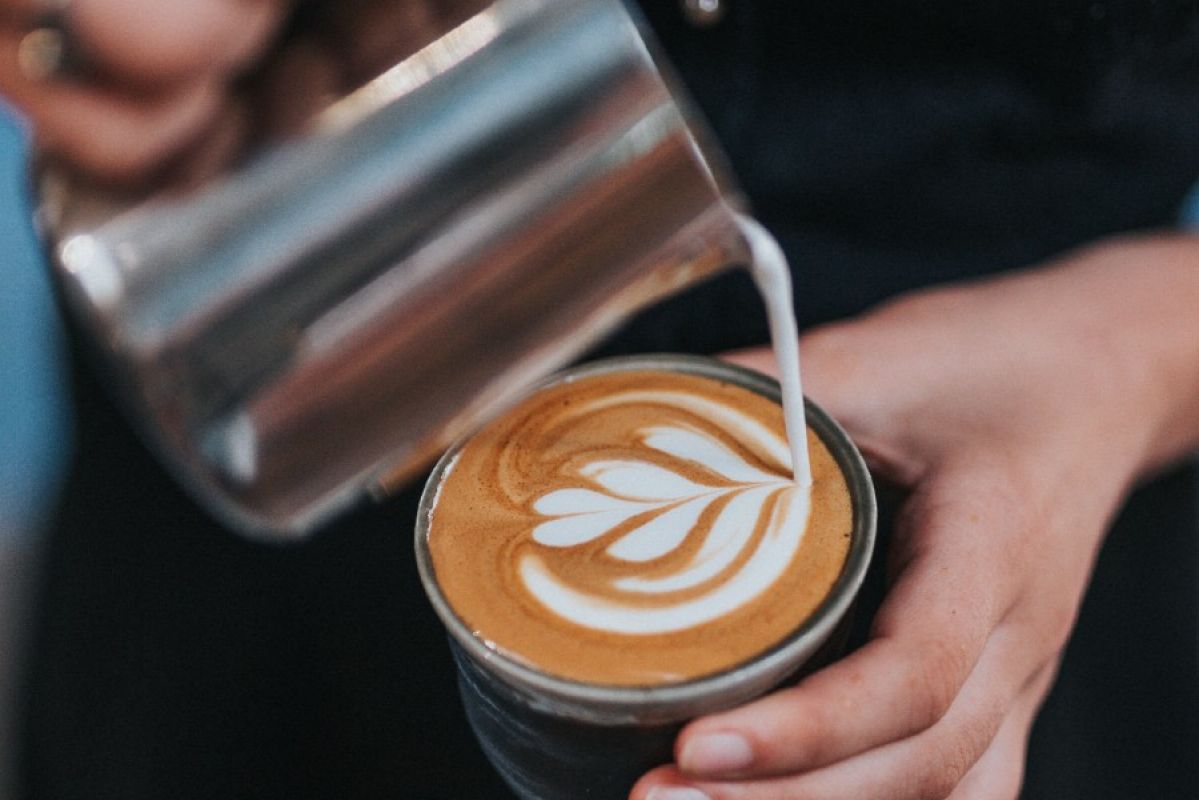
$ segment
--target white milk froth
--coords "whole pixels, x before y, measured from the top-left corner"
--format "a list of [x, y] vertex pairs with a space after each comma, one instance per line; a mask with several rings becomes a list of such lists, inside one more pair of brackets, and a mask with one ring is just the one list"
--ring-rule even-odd
[[[653, 404], [683, 409], [768, 457], [769, 470], [756, 466], [703, 428], [683, 424], [647, 426], [634, 434], [644, 449], [666, 457], [666, 463], [630, 456], [616, 459], [599, 452], [576, 468], [579, 485], [550, 491], [533, 502], [533, 510], [545, 518], [532, 529], [532, 540], [551, 548], [574, 548], [623, 529], [605, 548], [606, 554], [631, 566], [627, 574], [610, 579], [611, 594], [590, 593], [555, 575], [538, 553], [523, 555], [518, 570], [528, 592], [548, 609], [575, 624], [620, 634], [654, 634], [696, 627], [740, 608], [768, 589], [788, 566], [801, 542], [810, 508], [810, 487], [797, 485], [790, 479], [791, 459], [787, 441], [744, 413], [713, 400], [679, 392], [634, 390], [590, 401], [594, 410], [626, 403]], [[694, 554], [663, 574], [659, 569], [638, 575], [635, 565], [655, 563], [697, 535], [703, 538]], [[702, 586], [702, 592], [661, 605], [646, 605], [643, 596], [675, 594]], [[696, 480], [671, 467], [674, 463], [692, 473], [697, 468], [723, 481]], [[714, 521], [701, 526], [703, 513], [718, 503]], [[737, 569], [729, 570], [748, 547], [752, 550]]]

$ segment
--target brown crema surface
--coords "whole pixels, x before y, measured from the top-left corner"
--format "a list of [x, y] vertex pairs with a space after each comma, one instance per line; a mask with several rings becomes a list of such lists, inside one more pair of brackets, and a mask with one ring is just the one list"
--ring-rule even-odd
[[[762, 471], [785, 481], [790, 477], [780, 463], [750, 437], [695, 410], [653, 400], [655, 393], [697, 397], [751, 416], [785, 442], [782, 406], [743, 387], [705, 377], [662, 371], [623, 371], [577, 378], [537, 392], [469, 440], [443, 481], [429, 521], [429, 545], [437, 581], [454, 612], [482, 639], [507, 655], [555, 676], [605, 685], [661, 685], [721, 672], [755, 657], [782, 641], [815, 611], [840, 575], [847, 556], [853, 522], [849, 489], [834, 458], [810, 428], [807, 433], [813, 472], [810, 513], [804, 537], [780, 576], [758, 595], [728, 613], [694, 627], [662, 633], [617, 633], [572, 622], [547, 607], [530, 591], [519, 566], [533, 559], [556, 580], [598, 600], [651, 608], [675, 605], [715, 591], [741, 571], [781, 518], [782, 492], [795, 491], [792, 484], [771, 492], [745, 544], [726, 567], [694, 587], [655, 594], [634, 594], [615, 587], [621, 579], [671, 576], [695, 562], [716, 518], [741, 488], [736, 482], [702, 464], [646, 446], [646, 431], [668, 426], [704, 435]], [[548, 493], [568, 488], [606, 491], [584, 475], [596, 462], [649, 462], [711, 489], [712, 498], [680, 543], [660, 557], [634, 562], [612, 556], [613, 544], [682, 501], [634, 514], [598, 537], [572, 546], [548, 546], [533, 539], [533, 531], [548, 518], [533, 506]]]

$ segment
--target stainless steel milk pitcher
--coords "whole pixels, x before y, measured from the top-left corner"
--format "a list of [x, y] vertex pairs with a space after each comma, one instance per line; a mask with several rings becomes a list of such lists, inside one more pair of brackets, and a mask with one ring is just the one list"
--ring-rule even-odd
[[742, 257], [729, 195], [673, 86], [663, 79], [652, 44], [620, 0], [502, 0], [481, 4], [438, 37], [324, 108], [299, 135], [270, 143], [198, 189], [115, 201], [84, 186], [47, 182], [43, 212], [64, 290], [134, 419], [175, 474], [215, 514], [242, 532], [275, 538], [303, 534], [364, 494], [404, 482], [456, 438], [532, 381], [578, 354], [627, 314]]

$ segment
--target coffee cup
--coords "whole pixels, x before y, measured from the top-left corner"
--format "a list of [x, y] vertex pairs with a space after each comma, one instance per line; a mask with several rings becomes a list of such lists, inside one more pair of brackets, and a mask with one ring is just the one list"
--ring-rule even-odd
[[812, 487], [791, 483], [778, 384], [764, 375], [710, 358], [665, 354], [610, 359], [577, 367], [549, 378], [486, 429], [452, 447], [435, 466], [422, 495], [416, 527], [416, 554], [424, 588], [449, 633], [467, 718], [490, 761], [521, 800], [623, 799], [640, 774], [671, 759], [673, 739], [685, 721], [744, 703], [806, 674], [837, 655], [873, 551], [877, 513], [873, 486], [861, 456], [839, 425], [809, 400], [806, 404]]

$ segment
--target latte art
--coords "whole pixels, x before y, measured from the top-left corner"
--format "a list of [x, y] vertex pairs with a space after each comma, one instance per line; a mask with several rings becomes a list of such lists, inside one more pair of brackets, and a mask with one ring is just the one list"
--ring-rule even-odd
[[[654, 404], [695, 414], [700, 421], [719, 430], [733, 446], [702, 428], [684, 423], [646, 427], [634, 434], [647, 455], [630, 457], [619, 448], [592, 451], [577, 469], [580, 486], [553, 490], [534, 501], [533, 510], [549, 519], [533, 526], [531, 539], [550, 548], [575, 548], [599, 539], [609, 542], [602, 552], [627, 566], [622, 575], [612, 577], [603, 593], [577, 588], [555, 574], [552, 553], [522, 555], [518, 571], [527, 591], [547, 608], [567, 620], [591, 628], [623, 634], [652, 634], [689, 629], [734, 611], [766, 590], [784, 572], [799, 546], [807, 521], [810, 492], [791, 481], [787, 442], [742, 412], [707, 399], [675, 392], [648, 392], [634, 390], [595, 400], [575, 410], [582, 415], [626, 404]], [[668, 558], [690, 543], [686, 560]], [[754, 450], [768, 459], [765, 469], [755, 463]], [[701, 471], [698, 481], [686, 474]], [[650, 460], [651, 453], [666, 460]], [[662, 597], [661, 604], [646, 601]]]
[[599, 683], [644, 684], [677, 681], [721, 670], [754, 656], [792, 632], [822, 602], [844, 565], [852, 523], [847, 484], [820, 438], [807, 432], [814, 474], [811, 486], [795, 485], [780, 406], [740, 386], [694, 375], [641, 371], [584, 376], [540, 391], [467, 442], [443, 477], [429, 517], [428, 542], [438, 582], [456, 614], [486, 642], [553, 674]]

